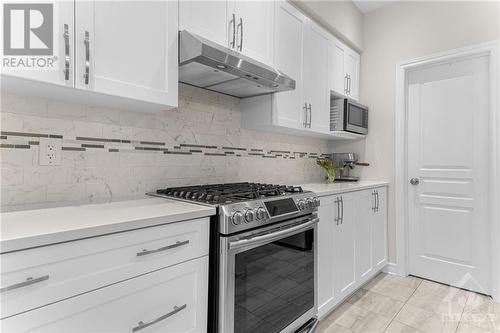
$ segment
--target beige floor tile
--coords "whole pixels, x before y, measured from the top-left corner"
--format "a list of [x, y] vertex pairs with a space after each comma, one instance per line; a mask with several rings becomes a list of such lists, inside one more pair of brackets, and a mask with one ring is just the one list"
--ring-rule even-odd
[[398, 314], [395, 319], [397, 321], [425, 332], [432, 333], [443, 332], [441, 333], [455, 332], [459, 322], [458, 319], [452, 318], [451, 319], [446, 316], [440, 315], [433, 312], [424, 310], [414, 306], [406, 304]]
[[461, 322], [458, 327], [456, 333], [492, 333], [494, 332], [490, 331], [471, 325]]
[[500, 332], [500, 304], [496, 303], [489, 297], [473, 293], [469, 296], [462, 317], [462, 322], [487, 330], [496, 332]]
[[464, 309], [467, 300], [467, 296], [463, 296], [463, 295], [455, 297], [454, 298], [455, 294], [451, 295], [449, 299], [430, 293], [420, 290], [420, 286], [406, 303], [419, 308], [428, 311], [433, 312], [438, 314], [442, 314], [452, 316], [458, 316], [458, 321], [460, 318], [460, 316]]
[[363, 309], [371, 311], [384, 316], [392, 318], [396, 315], [399, 310], [403, 307], [404, 303], [393, 299], [383, 295], [363, 289], [361, 289], [353, 295], [348, 301], [349, 303], [357, 306]]
[[386, 283], [388, 282], [392, 284], [397, 284], [406, 287], [410, 288], [415, 289], [418, 287], [422, 280], [421, 278], [410, 276], [404, 277], [383, 273], [381, 273], [378, 275], [367, 284], [370, 285], [374, 285], [380, 283]]
[[386, 281], [375, 284], [370, 286], [366, 286], [365, 289], [372, 291], [399, 301], [406, 302], [413, 293], [415, 289], [391, 282], [386, 280]]
[[392, 321], [385, 331], [384, 333], [418, 333], [423, 332], [417, 329], [412, 327], [396, 321]]
[[334, 323], [350, 330], [356, 333], [368, 332], [372, 333], [383, 332], [392, 319], [373, 312], [369, 311], [348, 303], [344, 303], [331, 315], [333, 323]]
[[329, 325], [325, 325], [320, 323], [320, 324], [318, 327], [318, 333], [352, 333], [353, 331], [349, 329], [334, 323], [329, 323]]
[[472, 293], [467, 291], [442, 284], [426, 280], [423, 280], [421, 284], [419, 285], [418, 290], [433, 294], [439, 297], [443, 298], [452, 299], [466, 298]]

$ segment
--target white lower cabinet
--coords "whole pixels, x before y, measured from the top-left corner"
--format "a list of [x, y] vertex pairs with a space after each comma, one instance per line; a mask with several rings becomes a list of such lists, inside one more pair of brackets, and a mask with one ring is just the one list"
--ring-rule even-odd
[[206, 332], [207, 309], [208, 267], [208, 256], [200, 258], [150, 273], [50, 305], [9, 318], [2, 321], [2, 331], [7, 332], [135, 332], [141, 331], [148, 332]]
[[318, 301], [320, 317], [326, 314], [386, 266], [387, 262], [387, 187], [379, 187], [377, 188], [357, 191], [320, 197], [321, 203], [318, 213], [320, 220], [318, 230], [319, 237], [318, 244]]
[[205, 332], [207, 321], [208, 285], [209, 217], [167, 224], [23, 250], [0, 255], [1, 265], [0, 279], [2, 286], [0, 329], [4, 332], [124, 332], [128, 331], [163, 332]]

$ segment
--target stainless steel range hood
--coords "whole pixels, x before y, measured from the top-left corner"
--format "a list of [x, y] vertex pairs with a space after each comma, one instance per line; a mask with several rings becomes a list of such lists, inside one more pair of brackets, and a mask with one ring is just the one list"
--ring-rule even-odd
[[275, 69], [245, 56], [228, 48], [222, 46], [184, 30], [179, 34], [179, 81], [196, 86], [241, 98], [267, 94], [295, 89], [295, 80]]

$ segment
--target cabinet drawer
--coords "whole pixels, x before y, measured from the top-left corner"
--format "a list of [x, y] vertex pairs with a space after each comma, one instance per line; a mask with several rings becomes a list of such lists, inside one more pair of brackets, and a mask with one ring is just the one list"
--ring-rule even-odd
[[6, 317], [114, 283], [165, 267], [208, 254], [209, 218], [200, 219], [135, 230], [15, 252], [1, 255], [1, 319]]
[[206, 332], [208, 285], [208, 255], [204, 257], [192, 260], [147, 274], [66, 300], [2, 320], [1, 327], [4, 332], [99, 332], [173, 332], [177, 333], [186, 332]]

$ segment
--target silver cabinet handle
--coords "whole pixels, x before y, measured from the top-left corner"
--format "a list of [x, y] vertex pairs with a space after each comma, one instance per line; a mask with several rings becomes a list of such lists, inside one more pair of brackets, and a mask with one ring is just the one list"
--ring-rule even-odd
[[137, 253], [137, 256], [142, 256], [160, 252], [178, 247], [188, 244], [189, 244], [190, 241], [188, 240], [184, 241], [177, 241], [176, 243], [166, 246], [159, 248], [155, 250], [147, 250], [145, 249], [140, 252]]
[[312, 114], [312, 107], [310, 102], [309, 104], [309, 128], [311, 128]]
[[305, 120], [303, 124], [306, 129], [308, 125], [308, 108], [307, 103], [304, 103], [304, 107], [303, 108], [305, 111]]
[[349, 91], [349, 95], [351, 95], [351, 84], [352, 82], [350, 74], [349, 73], [348, 79]]
[[375, 190], [373, 190], [372, 193], [373, 200], [372, 205], [372, 211], [375, 212], [376, 210], [376, 197]]
[[343, 198], [341, 195], [340, 199], [341, 209], [341, 218], [340, 223], [343, 224], [344, 216], [344, 209]]
[[410, 180], [410, 184], [413, 185], [418, 185], [420, 182], [419, 178], [413, 178]]
[[181, 306], [174, 306], [173, 310], [170, 312], [150, 322], [144, 322], [140, 321], [137, 326], [132, 328], [132, 332], [134, 332], [138, 331], [155, 324], [168, 318], [177, 313], [181, 311], [187, 307], [187, 304], [185, 304]]
[[63, 35], [65, 46], [65, 61], [64, 76], [66, 81], [70, 80], [69, 79], [70, 73], [70, 55], [69, 36], [69, 28], [68, 24], [64, 24], [64, 31]]
[[232, 18], [229, 23], [229, 25], [230, 29], [232, 24], [232, 41], [230, 43], [231, 48], [235, 48], [235, 40], [236, 36], [235, 35], [236, 31], [235, 20], [235, 15], [233, 12], [232, 17]]
[[376, 212], [380, 211], [379, 210], [379, 194], [377, 190], [375, 191], [376, 197]]
[[90, 39], [89, 32], [85, 31], [84, 37], [85, 51], [85, 64], [84, 81], [85, 85], [88, 85], [89, 83], [90, 60]]
[[28, 277], [25, 281], [18, 283], [5, 287], [0, 288], [0, 293], [24, 287], [38, 283], [49, 279], [49, 275], [47, 275], [40, 277], [36, 278]]
[[346, 73], [344, 77], [344, 93], [347, 94], [348, 94], [348, 74]]
[[240, 42], [237, 48], [240, 52], [242, 51], [243, 41], [243, 21], [241, 17], [240, 18], [240, 22], [237, 27], [237, 34], [241, 35], [240, 36]]

